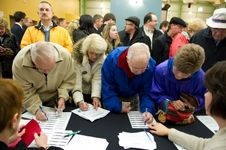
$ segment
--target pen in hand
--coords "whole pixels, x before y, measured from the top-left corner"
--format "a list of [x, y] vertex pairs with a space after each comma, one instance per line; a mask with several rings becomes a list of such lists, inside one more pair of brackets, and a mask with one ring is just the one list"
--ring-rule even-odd
[[64, 137], [68, 137], [69, 136], [75, 135], [81, 132], [81, 130], [78, 130], [78, 131], [70, 133], [64, 136]]
[[40, 111], [45, 115], [46, 119], [47, 121], [48, 119], [48, 118], [46, 114], [43, 110], [41, 106], [39, 106]]

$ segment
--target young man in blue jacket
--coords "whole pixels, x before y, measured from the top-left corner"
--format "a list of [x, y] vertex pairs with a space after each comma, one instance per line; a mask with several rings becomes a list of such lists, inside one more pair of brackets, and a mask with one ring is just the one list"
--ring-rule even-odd
[[150, 54], [149, 49], [147, 45], [143, 43], [136, 43], [128, 47], [119, 47], [113, 50], [107, 57], [103, 65], [102, 70], [102, 100], [105, 108], [111, 111], [116, 112], [128, 113], [133, 107], [133, 101], [139, 100], [140, 111], [144, 112], [145, 120], [152, 119], [151, 113], [154, 114], [155, 112], [155, 104], [152, 100], [149, 93], [151, 87], [152, 77], [155, 66], [155, 62], [151, 57], [150, 59]]

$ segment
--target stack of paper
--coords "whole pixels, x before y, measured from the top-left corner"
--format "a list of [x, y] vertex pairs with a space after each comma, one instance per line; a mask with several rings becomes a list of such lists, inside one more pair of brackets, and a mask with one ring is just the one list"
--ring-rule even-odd
[[132, 128], [139, 129], [145, 129], [143, 128], [147, 129], [148, 128], [146, 124], [144, 122], [143, 117], [141, 112], [137, 111], [131, 111], [128, 113], [128, 117]]
[[108, 143], [106, 139], [93, 137], [81, 135], [79, 135], [78, 134], [74, 136], [70, 142], [65, 148], [64, 150], [106, 150], [107, 147], [109, 143]]
[[87, 111], [83, 111], [78, 108], [72, 111], [74, 113], [83, 118], [91, 121], [92, 122], [96, 120], [97, 119], [99, 119], [105, 117], [110, 111], [98, 107], [97, 109], [94, 109], [93, 105], [89, 104], [88, 105], [88, 109]]
[[219, 127], [215, 120], [210, 116], [197, 116], [198, 119], [208, 128], [214, 133], [216, 133], [219, 129]]
[[123, 147], [125, 148], [123, 149], [133, 148], [144, 149], [151, 150], [156, 149], [157, 145], [156, 147], [156, 142], [154, 141], [154, 137], [148, 132], [143, 131], [143, 132], [132, 133], [124, 132], [119, 133], [118, 138], [119, 136], [119, 145]]

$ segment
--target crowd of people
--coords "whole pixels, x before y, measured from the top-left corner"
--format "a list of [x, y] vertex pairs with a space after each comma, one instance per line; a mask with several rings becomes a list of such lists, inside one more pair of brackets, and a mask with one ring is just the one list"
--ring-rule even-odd
[[[58, 111], [63, 111], [68, 105], [78, 107], [83, 111], [87, 111], [89, 102], [96, 109], [102, 107], [113, 112], [126, 113], [132, 110], [142, 111], [144, 121], [149, 124], [150, 132], [158, 135], [167, 136], [171, 140], [189, 149], [203, 149], [208, 148], [225, 149], [226, 121], [225, 111], [226, 105], [226, 72], [226, 22], [226, 8], [216, 9], [211, 17], [207, 19], [206, 23], [200, 19], [193, 19], [187, 23], [180, 17], [173, 17], [169, 21], [163, 21], [160, 26], [160, 30], [157, 29], [158, 19], [155, 13], [149, 12], [143, 17], [143, 26], [140, 28], [140, 19], [136, 16], [128, 16], [125, 20], [125, 29], [118, 33], [116, 19], [113, 13], [108, 13], [104, 16], [98, 15], [81, 15], [79, 20], [67, 23], [65, 18], [59, 18], [53, 15], [53, 7], [48, 1], [41, 1], [38, 5], [38, 13], [40, 20], [36, 26], [22, 11], [16, 11], [14, 15], [15, 23], [10, 31], [7, 27], [9, 23], [4, 19], [0, 17], [0, 78], [0, 99], [1, 103], [0, 110], [0, 149], [10, 149], [6, 146], [25, 133], [18, 128], [22, 108], [36, 116], [39, 121], [46, 121], [46, 112], [39, 109], [42, 105], [53, 107]], [[210, 139], [201, 140], [173, 129], [169, 129], [161, 123], [187, 124], [194, 122], [194, 113], [205, 110], [207, 115], [211, 115], [217, 122], [220, 128], [217, 134]], [[39, 135], [34, 135], [39, 149], [48, 149], [47, 136], [43, 133]], [[187, 139], [193, 140], [192, 145], [188, 145]], [[159, 123], [154, 124], [156, 118]], [[49, 149], [58, 149], [55, 147], [50, 147]]]

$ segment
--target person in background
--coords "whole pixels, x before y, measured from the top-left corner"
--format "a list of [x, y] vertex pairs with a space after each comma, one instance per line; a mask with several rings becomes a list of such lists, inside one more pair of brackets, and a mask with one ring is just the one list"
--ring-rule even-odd
[[170, 47], [169, 57], [173, 57], [178, 51], [180, 47], [186, 44], [188, 44], [191, 37], [192, 36], [196, 33], [200, 31], [206, 27], [206, 26], [205, 22], [198, 18], [193, 18], [195, 19], [192, 19], [188, 22], [187, 27], [188, 28], [184, 28], [182, 32], [177, 34], [174, 38]]
[[87, 102], [93, 104], [94, 108], [101, 107], [101, 68], [104, 61], [106, 49], [107, 49], [107, 44], [105, 40], [98, 34], [92, 33], [94, 34], [91, 34], [85, 38], [79, 41], [75, 44], [74, 49], [73, 56], [75, 60], [76, 80], [76, 82], [75, 86], [73, 90], [73, 98], [75, 103], [80, 109], [84, 111], [88, 109], [88, 107]]
[[65, 18], [59, 18], [58, 21], [58, 25], [64, 28], [68, 27], [67, 26], [67, 20], [66, 22]]
[[206, 58], [204, 63], [202, 67], [203, 70], [206, 71], [216, 63], [216, 62], [226, 60], [226, 13], [226, 8], [218, 8], [220, 9], [216, 9], [211, 17], [206, 20], [206, 23], [208, 27], [202, 30], [196, 34], [191, 38], [190, 43], [193, 43], [198, 44], [204, 48]]
[[177, 34], [182, 32], [183, 28], [185, 28], [187, 26], [184, 20], [180, 18], [176, 17], [172, 17], [169, 23], [169, 27], [168, 31], [161, 35], [155, 40], [153, 44], [152, 55], [153, 59], [155, 60], [158, 65], [169, 58], [169, 55], [170, 47], [174, 38]]
[[0, 71], [0, 76], [4, 78], [12, 78], [12, 64], [13, 60], [19, 49], [18, 45], [17, 45], [15, 36], [10, 33], [7, 27], [8, 25], [7, 21], [1, 18], [0, 19]]
[[12, 143], [22, 136], [25, 132], [25, 129], [21, 130], [20, 129], [19, 125], [21, 117], [22, 105], [24, 97], [24, 93], [22, 88], [21, 88], [17, 82], [10, 79], [0, 79], [0, 99], [1, 103], [0, 108], [0, 149], [3, 150], [56, 150], [62, 150], [61, 148], [50, 146], [49, 148], [46, 134], [42, 132], [41, 133], [40, 135], [34, 134], [35, 142], [37, 146], [37, 148], [31, 147], [33, 148], [27, 148], [23, 141], [20, 141], [14, 148], [10, 148], [9, 149], [8, 144]]
[[72, 41], [73, 41], [73, 45], [75, 42], [73, 40], [73, 31], [78, 29], [79, 25], [79, 21], [77, 20], [71, 20], [73, 21], [69, 22], [68, 26], [66, 28], [69, 33], [70, 36]]
[[98, 34], [98, 31], [101, 27], [103, 23], [103, 16], [99, 15], [100, 14], [95, 14], [93, 17], [93, 26], [96, 34], [97, 32]]
[[168, 139], [173, 142], [183, 147], [188, 150], [221, 150], [225, 150], [226, 146], [226, 141], [225, 143], [226, 137], [226, 93], [226, 61], [222, 61], [217, 63], [214, 66], [208, 70], [205, 75], [205, 85], [208, 90], [205, 95], [205, 110], [207, 115], [209, 115], [214, 118], [214, 119], [217, 123], [219, 127], [219, 129], [213, 137], [204, 139], [205, 138], [198, 137], [185, 133], [182, 132], [172, 128], [170, 129], [166, 127], [160, 123], [158, 123], [154, 125], [149, 125], [150, 131], [152, 133], [161, 136], [168, 136]]
[[18, 47], [20, 47], [21, 41], [24, 34], [25, 30], [23, 27], [25, 24], [25, 20], [26, 14], [24, 12], [20, 11], [16, 11], [14, 14], [15, 23], [11, 29], [12, 35], [13, 33], [16, 38], [16, 40]]
[[51, 107], [56, 107], [57, 111], [63, 111], [65, 107], [65, 103], [69, 98], [69, 93], [73, 88], [75, 84], [75, 76], [74, 63], [70, 53], [63, 47], [55, 43], [49, 42], [41, 41], [27, 46], [20, 50], [13, 62], [13, 68], [12, 66], [13, 74], [13, 79], [19, 82], [22, 86], [25, 93], [25, 97], [24, 101], [23, 106], [28, 112], [35, 115], [38, 120], [47, 120], [45, 113], [39, 108], [44, 105]]
[[169, 22], [167, 21], [162, 21], [159, 28], [160, 28], [160, 30], [162, 33], [163, 35], [166, 31], [167, 32], [169, 24]]
[[127, 113], [133, 110], [139, 110], [143, 113], [144, 117], [144, 121], [148, 121], [152, 122], [153, 118], [151, 114], [155, 114], [155, 102], [151, 98], [149, 93], [151, 89], [152, 76], [154, 71], [155, 65], [155, 61], [150, 57], [150, 53], [149, 48], [146, 44], [142, 43], [135, 43], [129, 47], [119, 47], [113, 50], [107, 57], [103, 65], [101, 74], [102, 80], [102, 99], [104, 107], [109, 110], [113, 112], [122, 113]]
[[197, 106], [196, 111], [202, 110], [204, 105], [204, 93], [206, 92], [206, 88], [204, 86], [204, 73], [202, 69], [200, 69], [204, 61], [205, 57], [203, 48], [196, 44], [188, 44], [183, 46], [175, 56], [175, 57], [167, 60], [160, 64], [156, 67], [152, 82], [152, 86], [150, 92], [151, 98], [158, 104], [158, 108], [165, 111], [165, 107], [169, 102], [177, 111], [181, 110], [181, 111], [185, 110], [186, 105], [182, 98], [181, 99], [182, 94], [193, 96], [198, 102]]
[[115, 23], [111, 23], [107, 24], [104, 28], [103, 33], [102, 37], [103, 35], [103, 37], [106, 41], [108, 45], [108, 47], [106, 53], [107, 54], [109, 54], [112, 50], [121, 45], [120, 39], [118, 34], [117, 27]]
[[102, 26], [98, 29], [97, 33], [101, 35], [102, 35], [102, 32], [106, 24], [107, 25], [109, 23], [116, 23], [116, 19], [115, 15], [111, 13], [108, 13], [104, 15], [103, 22]]
[[151, 51], [151, 42], [149, 37], [145, 35], [139, 27], [140, 23], [140, 19], [138, 17], [134, 16], [131, 16], [125, 19], [125, 28], [124, 30], [119, 32], [119, 34], [120, 40], [123, 46], [130, 46], [135, 43], [138, 42], [144, 43], [149, 46], [150, 53]]
[[21, 48], [22, 48], [33, 43], [40, 41], [53, 42], [58, 44], [64, 47], [70, 52], [72, 51], [72, 41], [69, 34], [66, 29], [63, 28], [59, 26], [52, 21], [53, 14], [53, 10], [52, 6], [49, 2], [45, 1], [41, 1], [38, 6], [38, 13], [40, 20], [38, 24], [39, 25], [28, 27], [27, 30], [25, 32], [21, 42]]
[[58, 22], [59, 18], [55, 15], [52, 17], [52, 22], [53, 20], [54, 24], [58, 24]]
[[90, 15], [85, 15], [87, 14], [83, 15], [82, 15], [79, 20], [79, 28], [74, 30], [73, 33], [73, 40], [75, 43], [81, 39], [89, 35], [90, 34], [94, 33], [94, 30], [92, 16]]
[[23, 27], [26, 32], [26, 30], [27, 28], [34, 25], [33, 20], [30, 18], [26, 17], [24, 20], [24, 24]]
[[153, 45], [153, 41], [159, 36], [162, 35], [161, 31], [157, 30], [156, 27], [158, 23], [157, 17], [156, 14], [152, 13], [154, 12], [150, 12], [146, 14], [144, 18], [144, 24], [141, 28], [142, 32], [149, 37], [150, 40], [152, 45]]

